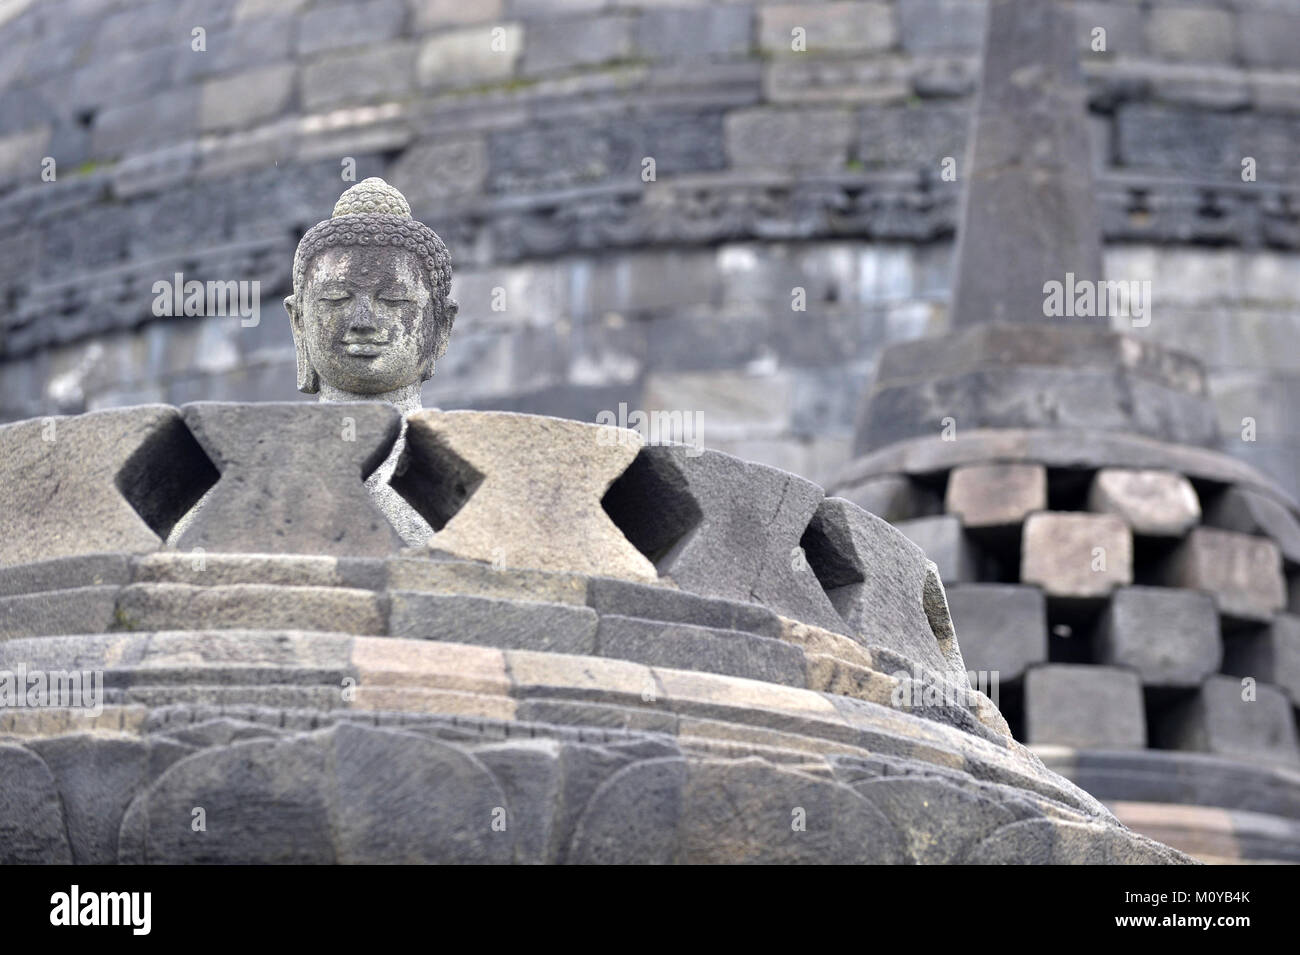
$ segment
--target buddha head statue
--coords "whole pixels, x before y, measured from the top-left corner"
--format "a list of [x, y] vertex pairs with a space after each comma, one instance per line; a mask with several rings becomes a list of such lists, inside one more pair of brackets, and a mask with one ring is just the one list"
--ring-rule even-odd
[[449, 296], [452, 273], [449, 252], [437, 233], [413, 218], [403, 194], [379, 178], [368, 178], [344, 191], [329, 218], [313, 226], [299, 242], [293, 264], [293, 294], [284, 299], [295, 343], [298, 390], [329, 400], [383, 399], [418, 409], [420, 384], [433, 375], [435, 361], [444, 354], [459, 305]]

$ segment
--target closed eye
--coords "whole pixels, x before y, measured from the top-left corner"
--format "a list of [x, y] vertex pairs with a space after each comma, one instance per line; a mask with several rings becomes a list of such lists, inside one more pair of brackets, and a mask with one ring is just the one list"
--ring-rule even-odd
[[410, 299], [387, 297], [380, 297], [379, 301], [386, 304], [400, 305], [409, 303]]

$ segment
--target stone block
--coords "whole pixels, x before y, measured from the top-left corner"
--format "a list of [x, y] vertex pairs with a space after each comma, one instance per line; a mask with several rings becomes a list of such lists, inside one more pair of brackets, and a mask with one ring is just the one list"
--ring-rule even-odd
[[242, 403], [198, 402], [181, 409], [188, 428], [221, 472], [220, 480], [187, 520], [176, 541], [177, 549], [234, 552], [386, 556], [401, 547], [401, 539], [362, 483], [383, 463], [400, 433], [401, 417], [393, 406], [375, 402], [303, 403]]
[[469, 644], [491, 647], [590, 655], [595, 654], [596, 612], [586, 607], [484, 597], [395, 591], [390, 594], [391, 604], [389, 630], [391, 636]]
[[304, 110], [314, 112], [349, 105], [398, 100], [410, 96], [416, 79], [416, 49], [408, 42], [400, 41], [326, 55], [303, 64], [300, 82], [300, 96]]
[[965, 528], [1012, 527], [1018, 525], [1032, 512], [1047, 510], [1047, 470], [1038, 464], [1003, 464], [969, 465], [956, 468], [950, 473], [945, 498], [945, 512], [959, 516]]
[[719, 674], [798, 687], [805, 686], [806, 677], [803, 653], [797, 648], [778, 640], [734, 631], [606, 614], [601, 616], [597, 636], [599, 656], [631, 661], [650, 666]]
[[[152, 405], [75, 416], [38, 419], [0, 426], [0, 484], [6, 491], [0, 510], [0, 567], [74, 555], [109, 551], [142, 552], [158, 549], [162, 542], [156, 530], [164, 531], [201, 495], [207, 484], [192, 485], [203, 455], [197, 451], [174, 408]], [[152, 524], [143, 518], [140, 508], [151, 518]]]
[[1201, 526], [1193, 529], [1171, 558], [1168, 575], [1169, 582], [1174, 586], [1207, 591], [1213, 595], [1221, 613], [1228, 617], [1248, 620], [1267, 621], [1286, 605], [1286, 587], [1279, 548], [1270, 540], [1240, 533]]
[[839, 631], [845, 626], [802, 556], [800, 541], [825, 493], [819, 487], [789, 473], [722, 454], [679, 445], [647, 446], [604, 498], [604, 506], [627, 538], [653, 559], [660, 575], [671, 579], [679, 588], [703, 596], [758, 603], [787, 617]]
[[1269, 626], [1230, 636], [1225, 643], [1224, 672], [1239, 677], [1251, 677], [1262, 683], [1273, 684], [1282, 690], [1296, 707], [1300, 707], [1300, 617], [1292, 614], [1278, 614]]
[[967, 671], [996, 671], [1001, 681], [1017, 680], [1032, 666], [1048, 662], [1048, 635], [1045, 597], [1037, 587], [1012, 584], [972, 584], [955, 584], [946, 588], [947, 600]]
[[1201, 592], [1157, 587], [1123, 587], [1116, 590], [1104, 613], [1094, 637], [1095, 658], [1101, 663], [1130, 668], [1137, 672], [1144, 685], [1162, 687], [1197, 687], [1204, 678], [1218, 671], [1223, 655], [1218, 615], [1212, 597]]
[[296, 49], [301, 58], [342, 47], [366, 45], [393, 39], [400, 35], [406, 18], [406, 0], [355, 0], [349, 3], [320, 6], [310, 9], [298, 17]]
[[0, 804], [0, 831], [5, 832], [5, 839], [0, 842], [0, 864], [69, 864], [74, 861], [68, 841], [68, 831], [56, 782], [49, 768], [39, 756], [17, 745], [0, 744], [0, 778], [5, 779], [5, 798]]
[[114, 622], [115, 601], [119, 588], [115, 586], [89, 586], [39, 593], [0, 597], [0, 640], [19, 637], [95, 633], [101, 633], [110, 629]]
[[636, 21], [633, 35], [635, 48], [642, 55], [657, 59], [692, 58], [707, 56], [737, 56], [749, 52], [753, 12], [750, 7], [737, 5], [654, 9], [643, 10]]
[[882, 647], [964, 683], [966, 674], [936, 565], [899, 529], [843, 500], [832, 498], [823, 501], [802, 541], [808, 561], [849, 631], [862, 645]]
[[[831, 104], [901, 104], [907, 101], [914, 77], [908, 63], [897, 58], [843, 59], [793, 57], [773, 59], [763, 64], [763, 98], [770, 103]], [[859, 148], [882, 148], [879, 140], [863, 136]], [[901, 149], [906, 150], [907, 146], [899, 143]]]
[[[475, 27], [439, 33], [425, 40], [420, 47], [416, 63], [416, 79], [420, 88], [425, 90], [472, 86], [505, 81], [514, 75], [523, 47], [523, 26], [517, 23], [506, 23], [492, 26]], [[504, 31], [498, 42], [494, 42], [493, 31], [498, 26]]]
[[661, 586], [649, 586], [610, 578], [594, 577], [587, 582], [587, 604], [601, 614], [612, 614], [649, 620], [683, 623], [717, 629], [746, 631], [768, 637], [781, 638], [783, 630], [782, 621], [769, 610], [751, 603], [702, 597]]
[[408, 417], [407, 447], [408, 467], [393, 485], [437, 531], [428, 545], [435, 551], [501, 565], [564, 572], [599, 574], [643, 580], [658, 579], [653, 564], [624, 536], [601, 505], [602, 497], [635, 459], [643, 439], [635, 432], [608, 426], [502, 412], [422, 411]]
[[936, 564], [941, 579], [947, 584], [972, 581], [977, 578], [976, 553], [966, 536], [959, 518], [953, 515], [941, 515], [897, 522], [897, 527], [905, 536], [921, 548], [927, 558]]
[[1153, 727], [1154, 739], [1162, 748], [1211, 753], [1236, 759], [1254, 759], [1295, 765], [1300, 764], [1300, 755], [1292, 706], [1286, 695], [1278, 688], [1259, 682], [1244, 687], [1244, 681], [1227, 676], [1211, 676], [1193, 697], [1162, 714]]
[[1105, 468], [1097, 472], [1089, 489], [1088, 506], [1092, 512], [1114, 514], [1122, 519], [1136, 535], [1180, 537], [1199, 521], [1201, 513], [1198, 495], [1186, 477], [1174, 471]]
[[870, 478], [839, 490], [838, 496], [887, 521], [895, 523], [919, 517], [937, 515], [941, 509], [941, 501], [937, 492], [927, 488], [905, 475], [886, 475], [880, 477]]
[[831, 2], [815, 4], [766, 5], [759, 8], [758, 37], [761, 51], [782, 55], [792, 55], [792, 39], [797, 28], [803, 30], [806, 54], [835, 52], [858, 53], [887, 50], [896, 42], [897, 32], [892, 5], [880, 2]]
[[969, 0], [912, 0], [897, 6], [902, 48], [912, 54], [928, 54], [944, 52], [978, 52], [982, 46], [985, 17], [983, 4]]
[[130, 583], [132, 573], [130, 555], [107, 553], [61, 558], [0, 568], [0, 596], [15, 595], [82, 587]]
[[1248, 66], [1282, 70], [1294, 70], [1297, 63], [1294, 38], [1300, 34], [1300, 15], [1293, 10], [1275, 9], [1254, 9], [1247, 8], [1234, 11], [1237, 27], [1238, 48], [1241, 57]]
[[955, 157], [960, 164], [966, 155], [969, 127], [969, 110], [965, 107], [924, 103], [901, 106], [872, 106], [861, 111], [856, 156], [866, 167], [895, 173], [912, 169], [923, 169], [933, 175], [945, 157]]
[[1300, 565], [1300, 521], [1291, 510], [1271, 497], [1245, 487], [1238, 486], [1229, 488], [1211, 501], [1207, 507], [1204, 523], [1212, 527], [1271, 538], [1277, 545], [1285, 561], [1292, 565]]
[[413, 16], [415, 31], [422, 32], [446, 26], [497, 20], [501, 16], [503, 8], [502, 0], [479, 0], [473, 4], [465, 4], [458, 0], [409, 0]]
[[726, 155], [731, 165], [740, 169], [779, 168], [794, 171], [841, 172], [847, 164], [854, 125], [847, 110], [824, 108], [803, 109], [771, 108], [730, 110], [725, 118]]
[[1162, 6], [1152, 10], [1148, 18], [1146, 32], [1147, 45], [1151, 53], [1163, 58], [1201, 62], [1228, 62], [1233, 58], [1236, 32], [1233, 11], [1202, 7]]
[[1084, 598], [1105, 597], [1117, 586], [1131, 584], [1133, 580], [1133, 541], [1130, 529], [1116, 516], [1065, 512], [1042, 512], [1030, 516], [1025, 522], [1022, 539], [1021, 582], [1039, 585], [1049, 597]]
[[1120, 668], [1085, 665], [1050, 664], [1029, 669], [1025, 678], [1024, 703], [1026, 742], [1031, 745], [1042, 744], [1068, 746], [1081, 749], [1142, 749], [1146, 746], [1147, 732], [1141, 683], [1134, 672]]
[[583, 576], [506, 567], [467, 561], [434, 560], [402, 557], [388, 560], [386, 567], [386, 585], [388, 589], [456, 593], [473, 596], [583, 605], [587, 603], [587, 581]]
[[203, 86], [200, 108], [200, 126], [203, 131], [249, 126], [277, 116], [286, 108], [292, 95], [295, 67], [291, 64], [282, 64], [207, 81]]
[[529, 22], [526, 29], [526, 40], [523, 51], [522, 72], [531, 75], [628, 59], [633, 51], [633, 28], [637, 18], [622, 13], [574, 18], [550, 18]]
[[137, 583], [122, 589], [118, 594], [116, 620], [118, 628], [132, 630], [256, 629], [333, 631], [361, 635], [384, 634], [387, 622], [375, 592], [336, 587], [295, 587], [260, 584], [221, 585], [208, 587], [183, 584]]
[[199, 132], [199, 87], [191, 86], [165, 91], [146, 100], [108, 107], [95, 115], [95, 125], [91, 135], [91, 147], [97, 157], [121, 156], [161, 146], [175, 146], [178, 140]]

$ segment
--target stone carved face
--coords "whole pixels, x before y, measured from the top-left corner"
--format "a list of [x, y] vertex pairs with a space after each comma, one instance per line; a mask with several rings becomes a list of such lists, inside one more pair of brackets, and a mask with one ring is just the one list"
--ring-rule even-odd
[[384, 246], [329, 247], [309, 263], [300, 297], [285, 300], [300, 358], [324, 382], [340, 390], [358, 394], [380, 394], [422, 382], [432, 375], [437, 339], [437, 303], [417, 255], [402, 249]]

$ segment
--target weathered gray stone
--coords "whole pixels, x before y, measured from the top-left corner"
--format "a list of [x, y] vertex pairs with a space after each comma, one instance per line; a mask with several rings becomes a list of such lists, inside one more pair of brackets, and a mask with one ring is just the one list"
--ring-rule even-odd
[[959, 429], [960, 441], [945, 440], [938, 433], [902, 440], [853, 460], [830, 482], [832, 489], [884, 474], [901, 473], [923, 476], [964, 464], [1001, 460], [1033, 461], [1057, 468], [1093, 470], [1108, 466], [1167, 469], [1180, 472], [1190, 478], [1220, 483], [1236, 483], [1259, 488], [1284, 501], [1291, 500], [1286, 491], [1255, 468], [1220, 451], [1165, 442], [1138, 434], [1069, 428], [1047, 429], [996, 428]]
[[152, 405], [65, 418], [47, 418], [0, 426], [0, 483], [6, 490], [0, 518], [0, 567], [60, 557], [108, 551], [140, 552], [158, 549], [163, 541], [128, 499], [154, 498], [155, 520], [165, 533], [180, 509], [193, 503], [204, 488], [185, 488], [189, 475], [170, 475], [166, 457], [174, 453], [181, 468], [189, 464], [180, 446], [189, 440], [175, 408]]
[[971, 671], [997, 671], [1002, 681], [1018, 680], [1030, 666], [1048, 662], [1048, 646], [1046, 606], [1042, 592], [1036, 587], [1011, 584], [972, 583], [947, 586], [946, 591], [948, 603], [967, 669]]
[[758, 10], [758, 40], [761, 51], [788, 56], [795, 52], [792, 45], [793, 30], [800, 28], [805, 32], [807, 53], [860, 53], [868, 51], [889, 49], [896, 42], [897, 32], [892, 8], [887, 3], [871, 2], [832, 2], [815, 5], [799, 4], [764, 5]]
[[1286, 605], [1286, 587], [1278, 546], [1270, 540], [1236, 532], [1203, 527], [1193, 529], [1172, 557], [1168, 574], [1169, 583], [1176, 586], [1207, 591], [1213, 595], [1221, 613], [1232, 618], [1267, 621]]
[[[338, 558], [321, 555], [222, 554], [161, 552], [142, 556], [134, 563], [134, 581], [140, 583], [172, 583], [204, 586], [242, 584], [261, 584], [291, 586], [360, 586], [345, 579], [341, 573]], [[372, 560], [382, 568], [382, 563], [376, 559], [357, 558], [358, 562]], [[382, 580], [378, 580], [376, 589], [383, 588]]]
[[1025, 522], [1022, 541], [1020, 578], [1023, 582], [1041, 586], [1047, 595], [1055, 597], [1092, 598], [1106, 596], [1116, 587], [1133, 583], [1133, 539], [1128, 526], [1115, 516], [1066, 512], [1042, 512], [1030, 516]]
[[54, 776], [64, 810], [72, 859], [77, 864], [113, 865], [118, 859], [118, 833], [121, 820], [132, 798], [150, 778], [150, 745], [140, 740], [116, 738], [99, 739], [87, 733], [33, 741], [31, 748], [38, 753]]
[[723, 674], [791, 686], [804, 686], [806, 682], [803, 654], [798, 648], [778, 640], [735, 631], [607, 614], [602, 614], [596, 636], [597, 651], [601, 656], [634, 661], [648, 665]]
[[945, 511], [958, 516], [965, 528], [985, 528], [1018, 526], [1031, 512], [1047, 510], [1047, 475], [1045, 467], [1028, 464], [990, 464], [959, 467], [950, 472], [945, 499]]
[[202, 91], [200, 126], [205, 132], [220, 129], [239, 128], [255, 124], [279, 115], [289, 103], [293, 92], [294, 70], [293, 65], [281, 64], [208, 81]]
[[91, 586], [4, 597], [0, 597], [0, 640], [18, 637], [105, 632], [114, 624], [115, 603], [119, 586]]
[[1115, 591], [1103, 615], [1094, 638], [1095, 657], [1101, 663], [1135, 669], [1144, 685], [1163, 687], [1193, 687], [1218, 670], [1223, 657], [1219, 621], [1214, 601], [1209, 595], [1193, 591], [1154, 587], [1121, 587]]
[[642, 11], [634, 26], [634, 44], [638, 51], [655, 59], [697, 57], [713, 55], [739, 55], [749, 52], [753, 13], [750, 8], [742, 6], [714, 7], [705, 6], [696, 8], [649, 9]]
[[[493, 808], [505, 805], [504, 795], [483, 766], [453, 746], [411, 733], [344, 723], [325, 730], [280, 740], [248, 740], [202, 752], [173, 766], [134, 802], [123, 823], [121, 857], [148, 862], [259, 863], [308, 862], [370, 863], [398, 859], [409, 862], [506, 861], [513, 855], [512, 836], [492, 829]], [[204, 807], [208, 832], [196, 835], [189, 826], [195, 806]], [[402, 765], [401, 780], [383, 768]]]
[[132, 575], [130, 555], [106, 553], [60, 558], [0, 568], [0, 596], [35, 593], [79, 587], [100, 586], [129, 583]]
[[588, 580], [578, 575], [513, 568], [465, 561], [435, 560], [403, 557], [391, 559], [386, 564], [387, 573], [385, 586], [391, 590], [425, 591], [439, 593], [456, 593], [472, 596], [530, 600], [544, 603], [587, 604]]
[[304, 109], [315, 112], [360, 103], [393, 101], [409, 95], [414, 87], [416, 48], [408, 42], [397, 41], [322, 56], [304, 64], [299, 83]]
[[1209, 677], [1193, 697], [1162, 714], [1153, 727], [1154, 741], [1164, 748], [1213, 753], [1238, 759], [1258, 759], [1300, 765], [1300, 749], [1297, 744], [1295, 723], [1290, 702], [1282, 691], [1273, 686], [1226, 676]]
[[428, 545], [435, 551], [509, 566], [581, 573], [597, 573], [643, 580], [657, 579], [654, 566], [626, 539], [601, 506], [601, 497], [636, 457], [641, 441], [639, 434], [625, 429], [508, 413], [424, 411], [409, 417], [408, 448], [411, 460], [396, 486], [438, 531]]
[[726, 153], [731, 165], [740, 168], [775, 167], [806, 171], [840, 171], [847, 162], [852, 132], [852, 126], [845, 111], [832, 109], [785, 109], [758, 108], [750, 110], [734, 110], [727, 113], [725, 121]]
[[401, 539], [366, 491], [363, 481], [383, 462], [399, 433], [402, 419], [393, 407], [377, 403], [344, 402], [325, 404], [277, 403], [245, 404], [202, 402], [183, 406], [184, 421], [221, 472], [221, 477], [176, 543], [177, 548], [240, 552], [364, 555], [386, 555], [399, 549]]
[[633, 50], [632, 32], [637, 18], [620, 13], [565, 19], [541, 19], [527, 24], [521, 69], [527, 74], [543, 73], [578, 66], [598, 64], [628, 58]]
[[1141, 749], [1146, 745], [1147, 733], [1141, 684], [1135, 672], [1121, 668], [1084, 665], [1051, 664], [1030, 668], [1025, 677], [1024, 702], [1026, 741], [1031, 744], [1054, 744], [1086, 749]]
[[444, 595], [395, 590], [391, 595], [389, 630], [390, 636], [473, 644], [493, 647], [591, 655], [595, 653], [597, 616], [591, 608], [528, 601], [456, 595]]
[[753, 604], [736, 601], [702, 597], [664, 587], [648, 586], [625, 581], [597, 577], [590, 580], [587, 586], [587, 603], [600, 614], [613, 614], [650, 620], [681, 623], [718, 629], [747, 631], [768, 637], [779, 638], [782, 631], [781, 621], [771, 611]]
[[839, 496], [873, 514], [893, 523], [919, 517], [937, 515], [942, 509], [942, 503], [937, 493], [924, 488], [917, 482], [904, 475], [887, 475], [876, 478], [872, 478], [839, 490]]
[[1125, 521], [1135, 534], [1155, 536], [1180, 536], [1200, 521], [1201, 509], [1195, 489], [1183, 475], [1171, 471], [1106, 468], [1096, 473], [1089, 491], [1088, 508], [1094, 512], [1115, 514]]
[[1233, 14], [1227, 10], [1204, 8], [1181, 8], [1174, 6], [1161, 6], [1151, 10], [1147, 23], [1146, 39], [1149, 47], [1155, 54], [1173, 59], [1189, 60], [1197, 62], [1214, 61], [1226, 62], [1233, 57], [1235, 31]]
[[58, 791], [51, 771], [38, 756], [18, 746], [0, 743], [0, 777], [5, 783], [0, 789], [0, 861], [4, 864], [70, 864], [73, 860]]
[[298, 17], [296, 45], [299, 55], [309, 55], [346, 46], [357, 46], [394, 39], [400, 34], [406, 17], [406, 3], [402, 0], [362, 0], [358, 2], [310, 9]]
[[920, 54], [955, 51], [970, 52], [979, 50], [983, 38], [984, 12], [983, 5], [965, 0], [913, 0], [897, 7], [903, 48], [911, 53]]
[[[1044, 287], [1048, 281], [1066, 282], [1066, 273], [1094, 282], [1102, 277], [1100, 219], [1094, 202], [1084, 87], [1079, 80], [1072, 11], [1055, 4], [1028, 0], [989, 0], [983, 75], [975, 113], [971, 168], [966, 170], [950, 323], [955, 328], [990, 322], [1040, 323], [1071, 320], [1045, 316]], [[1045, 233], [1041, 226], [1047, 220], [1059, 226]]]
[[977, 573], [975, 552], [965, 535], [960, 519], [953, 515], [942, 515], [897, 522], [897, 529], [923, 550], [926, 556], [936, 564], [940, 577], [947, 583], [967, 582], [976, 579]]
[[937, 568], [901, 530], [843, 500], [830, 497], [819, 508], [804, 539], [807, 557], [832, 603], [858, 641], [870, 646], [881, 646], [964, 683], [966, 675]]
[[337, 587], [298, 587], [257, 584], [206, 586], [170, 583], [135, 583], [119, 591], [115, 619], [119, 628], [133, 630], [238, 629], [293, 629], [346, 632], [356, 634], [383, 634], [387, 626], [377, 597], [373, 592]]
[[1300, 707], [1300, 616], [1279, 613], [1268, 627], [1232, 635], [1226, 642], [1223, 672], [1240, 677], [1251, 677], [1261, 682], [1273, 684], [1286, 693], [1294, 706]]
[[1300, 522], [1292, 511], [1273, 497], [1245, 487], [1230, 487], [1212, 501], [1205, 514], [1205, 524], [1223, 529], [1268, 537], [1275, 541], [1288, 564], [1300, 565]]
[[[842, 863], [892, 864], [908, 859], [905, 835], [879, 808], [847, 786], [759, 760], [705, 760], [692, 763], [684, 790], [678, 861], [688, 864], [709, 864], [754, 862], [783, 863], [809, 862], [819, 859]], [[739, 789], [753, 794], [746, 814], [727, 808], [724, 794]], [[795, 806], [803, 810], [804, 828], [791, 826]], [[872, 832], [872, 839], [858, 839], [848, 834], [857, 831]]]
[[728, 455], [681, 446], [647, 446], [605, 497], [604, 505], [629, 540], [654, 560], [659, 573], [682, 589], [700, 595], [759, 603], [785, 616], [834, 630], [845, 627], [800, 551], [800, 541], [824, 495], [819, 487], [778, 469], [748, 463]]
[[[984, 428], [1126, 431], [1167, 441], [1206, 446], [1218, 438], [1213, 406], [1202, 395], [1193, 395], [1140, 377], [1126, 369], [1011, 367], [950, 370], [936, 363], [926, 377], [902, 385], [878, 381], [855, 433], [854, 446], [859, 453], [910, 437], [942, 434], [946, 420], [954, 421], [960, 435]], [[1028, 338], [1041, 339], [1058, 330], [1036, 329]], [[882, 358], [882, 365], [891, 364], [897, 346], [891, 346]]]

